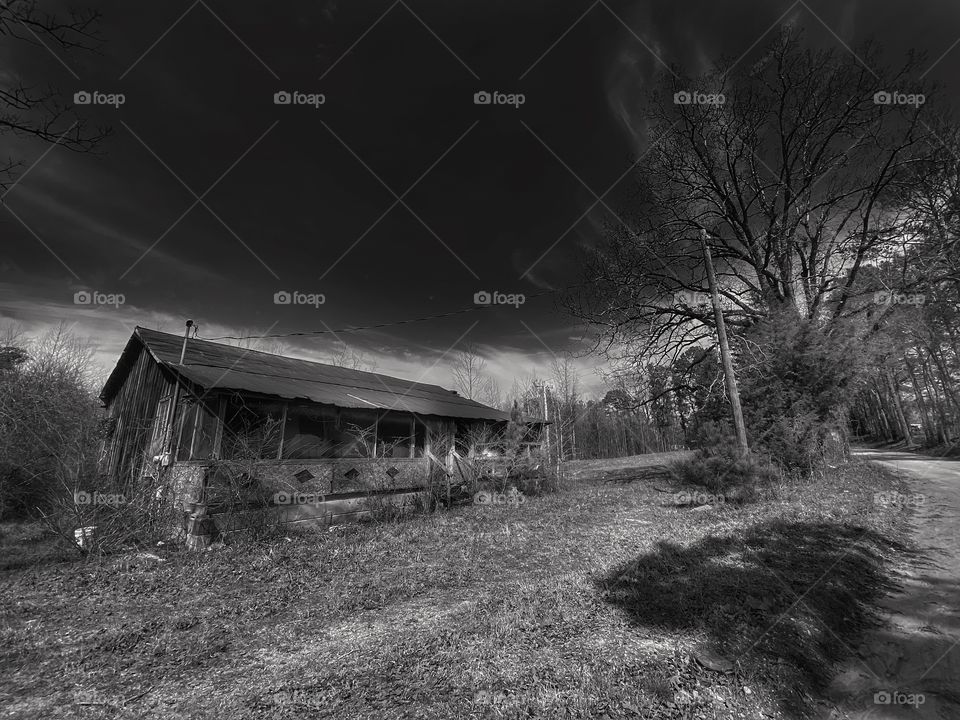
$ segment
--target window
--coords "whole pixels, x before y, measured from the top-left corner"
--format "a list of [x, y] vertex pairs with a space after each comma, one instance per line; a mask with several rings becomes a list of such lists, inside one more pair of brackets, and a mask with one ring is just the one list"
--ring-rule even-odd
[[465, 456], [469, 455], [472, 451], [476, 440], [476, 432], [473, 423], [463, 420], [457, 420], [455, 424], [455, 448], [458, 454]]
[[375, 410], [343, 408], [339, 410], [338, 422], [334, 428], [331, 439], [334, 445], [335, 457], [373, 457], [376, 444], [376, 436], [377, 414]]
[[404, 413], [369, 409], [339, 408], [330, 406], [290, 404], [283, 436], [282, 458], [287, 459], [318, 459], [342, 457], [374, 457], [394, 457], [403, 458], [410, 457], [411, 433], [413, 429], [414, 456], [422, 456], [426, 441], [427, 429], [421, 420], [411, 427], [412, 416]]
[[[314, 460], [336, 458], [394, 457], [399, 458], [422, 457], [427, 443], [428, 428], [423, 421], [408, 413], [362, 408], [339, 408], [334, 406], [242, 397], [236, 395], [226, 399], [221, 457], [228, 459], [269, 459]], [[215, 422], [206, 431], [203, 419], [198, 418], [193, 421], [196, 428], [193, 440], [195, 457], [212, 443], [216, 427]]]
[[213, 456], [214, 444], [218, 419], [214, 408], [190, 396], [181, 399], [177, 453], [177, 461], [204, 459], [208, 459]]
[[[381, 457], [411, 457], [411, 436], [415, 431], [412, 423], [413, 416], [401, 413], [388, 411], [379, 418], [377, 429], [377, 436], [378, 440], [377, 455]], [[421, 431], [421, 439], [419, 445], [421, 456], [425, 434]]]
[[192, 402], [190, 403], [182, 402], [181, 407], [179, 421], [179, 432], [177, 440], [177, 459], [178, 461], [191, 459], [191, 450], [194, 430], [197, 418], [197, 404]]
[[283, 444], [282, 457], [286, 459], [317, 459], [334, 457], [336, 450], [336, 435], [337, 413], [336, 408], [328, 406], [298, 406], [290, 405], [288, 409]]
[[154, 418], [151, 439], [148, 451], [148, 455], [151, 459], [164, 451], [163, 444], [166, 436], [168, 424], [168, 417], [172, 398], [169, 393], [159, 400]]
[[422, 418], [414, 416], [414, 428], [415, 434], [414, 439], [415, 443], [414, 452], [414, 457], [423, 457], [427, 441], [427, 436], [430, 431]]
[[239, 460], [274, 459], [278, 458], [283, 430], [284, 404], [282, 401], [247, 398], [239, 395], [232, 395], [227, 398], [224, 415], [224, 426], [221, 456], [226, 459]]
[[205, 459], [213, 456], [218, 423], [218, 417], [215, 413], [216, 406], [202, 406], [198, 413], [193, 440], [193, 447], [190, 459]]

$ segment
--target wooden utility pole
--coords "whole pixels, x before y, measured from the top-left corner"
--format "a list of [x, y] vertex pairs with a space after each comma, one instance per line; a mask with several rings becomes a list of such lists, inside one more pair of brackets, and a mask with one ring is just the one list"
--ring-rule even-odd
[[706, 229], [701, 229], [700, 241], [706, 267], [716, 325], [722, 363], [732, 411], [739, 452], [742, 455], [747, 455], [749, 451], [737, 384], [729, 348], [712, 259], [707, 240], [707, 233]]
[[540, 381], [540, 388], [542, 392], [543, 410], [543, 418], [544, 424], [543, 428], [545, 435], [545, 445], [549, 462], [550, 442], [550, 431], [548, 421], [548, 406], [546, 381]]

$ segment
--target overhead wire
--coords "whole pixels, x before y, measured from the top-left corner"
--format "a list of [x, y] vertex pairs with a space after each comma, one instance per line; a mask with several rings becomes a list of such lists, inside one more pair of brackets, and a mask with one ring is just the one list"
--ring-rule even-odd
[[[455, 310], [418, 317], [361, 326], [353, 326], [336, 330], [328, 329], [266, 334], [260, 335], [228, 335], [206, 338], [196, 336], [200, 339], [209, 340], [237, 340], [299, 337], [326, 334], [339, 335], [337, 334], [371, 330], [429, 321], [497, 307], [497, 304], [477, 304]], [[584, 285], [584, 283], [577, 284], [530, 294], [523, 294], [524, 300], [553, 294]]]

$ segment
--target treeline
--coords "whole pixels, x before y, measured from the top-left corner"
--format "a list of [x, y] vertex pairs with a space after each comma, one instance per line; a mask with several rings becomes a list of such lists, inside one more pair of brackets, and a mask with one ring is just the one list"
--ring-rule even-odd
[[516, 381], [501, 406], [527, 419], [546, 418], [549, 422], [546, 439], [553, 459], [571, 460], [618, 457], [677, 449], [685, 445], [685, 426], [689, 417], [668, 393], [663, 393], [663, 378], [654, 372], [612, 379], [617, 386], [598, 398], [586, 398], [581, 391], [581, 381], [571, 357], [555, 358], [547, 378], [534, 377], [522, 382]]
[[891, 441], [903, 441], [909, 445], [944, 446], [946, 450], [955, 449], [960, 442], [960, 343], [957, 338], [960, 327], [960, 284], [954, 280], [943, 282], [923, 293], [917, 293], [914, 304], [897, 308], [885, 322], [883, 335], [886, 341], [875, 371], [870, 374], [852, 407], [851, 420], [854, 431], [861, 436]]

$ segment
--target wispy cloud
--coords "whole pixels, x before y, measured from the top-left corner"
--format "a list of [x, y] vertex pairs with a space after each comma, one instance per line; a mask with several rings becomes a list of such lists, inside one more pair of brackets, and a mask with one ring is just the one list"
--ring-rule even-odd
[[[59, 238], [68, 241], [72, 249], [80, 248], [90, 253], [89, 257], [99, 257], [123, 254], [135, 257], [141, 254], [155, 242], [156, 238], [144, 234], [142, 230], [122, 227], [119, 223], [106, 221], [93, 211], [95, 203], [77, 196], [68, 199], [26, 183], [16, 189], [16, 197], [10, 201], [19, 207], [28, 207], [22, 213], [30, 223], [30, 218], [39, 218], [31, 222], [33, 226], [70, 227], [70, 238]], [[165, 270], [196, 279], [215, 279], [221, 277], [206, 267], [186, 261], [165, 251], [162, 247], [156, 247], [151, 253], [151, 261], [165, 265]]]

